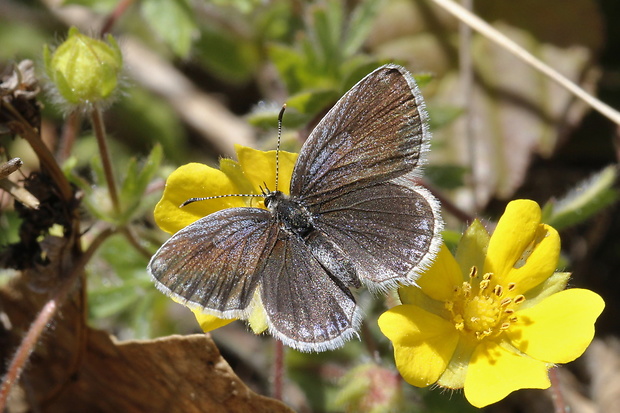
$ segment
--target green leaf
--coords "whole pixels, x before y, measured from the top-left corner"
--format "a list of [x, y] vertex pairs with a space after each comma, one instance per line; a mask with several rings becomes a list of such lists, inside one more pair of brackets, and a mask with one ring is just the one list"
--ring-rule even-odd
[[106, 14], [112, 12], [118, 4], [118, 0], [65, 0], [62, 5], [69, 5], [73, 4], [78, 5], [85, 6], [94, 11], [98, 12], [102, 14]]
[[143, 89], [137, 88], [130, 88], [125, 96], [112, 109], [116, 123], [123, 125], [122, 129], [115, 129], [113, 123], [110, 132], [124, 141], [130, 142], [130, 146], [138, 146], [145, 153], [157, 142], [161, 144], [169, 162], [178, 164], [187, 159], [186, 148], [186, 131], [171, 105]]
[[183, 57], [188, 57], [192, 44], [192, 39], [197, 35], [197, 26], [194, 18], [195, 14], [185, 0], [144, 0], [140, 3], [142, 12], [154, 31], [159, 35], [178, 56]]
[[447, 126], [460, 117], [464, 112], [462, 108], [454, 106], [442, 105], [444, 106], [438, 106], [428, 107], [429, 117], [429, 122], [431, 130], [437, 130]]
[[348, 24], [347, 33], [342, 46], [342, 54], [347, 59], [356, 55], [366, 40], [373, 27], [378, 8], [382, 2], [381, 0], [367, 0], [360, 2], [351, 14]]
[[305, 66], [306, 62], [304, 56], [291, 47], [280, 44], [271, 44], [268, 48], [268, 52], [270, 59], [275, 65], [279, 73], [287, 88], [289, 94], [293, 94], [299, 92], [305, 84], [305, 82], [300, 75], [300, 68]]
[[144, 193], [148, 184], [149, 184], [159, 169], [163, 156], [163, 151], [161, 145], [155, 145], [148, 157], [140, 169], [136, 159], [132, 158], [127, 167], [127, 171], [122, 185], [120, 194], [123, 205], [123, 210], [121, 222], [127, 222], [134, 216], [138, 215], [143, 210], [139, 207], [144, 199]]
[[570, 192], [563, 198], [557, 201], [550, 201], [543, 209], [543, 222], [547, 223], [558, 230], [582, 222], [609, 205], [618, 199], [618, 192], [613, 186], [617, 180], [618, 172], [617, 166], [611, 165], [580, 183]]
[[304, 114], [313, 114], [323, 109], [327, 106], [336, 102], [340, 95], [335, 89], [324, 89], [322, 90], [318, 90], [303, 92], [291, 97], [287, 101], [287, 106], [295, 109]]
[[464, 186], [464, 178], [468, 170], [465, 167], [457, 165], [430, 165], [425, 167], [425, 176], [438, 187], [445, 189], [455, 189]]
[[320, 65], [326, 69], [339, 67], [340, 61], [340, 47], [341, 33], [343, 25], [343, 7], [342, 2], [336, 1], [327, 1], [327, 8], [323, 7], [316, 7], [313, 14], [312, 38], [315, 40], [314, 46]]
[[259, 53], [252, 41], [235, 35], [229, 31], [210, 26], [202, 28], [200, 39], [196, 42], [194, 50], [195, 57], [203, 64], [205, 68], [211, 71], [221, 78], [236, 83], [247, 81], [255, 72], [260, 60]]

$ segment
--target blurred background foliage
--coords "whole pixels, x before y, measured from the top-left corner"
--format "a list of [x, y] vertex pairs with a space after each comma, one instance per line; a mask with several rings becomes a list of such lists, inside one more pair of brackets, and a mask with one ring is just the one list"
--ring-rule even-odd
[[[124, 53], [123, 86], [104, 116], [123, 206], [121, 216], [113, 216], [95, 140], [89, 123], [78, 116], [79, 132], [68, 153], [62, 153], [69, 118], [43, 93], [42, 137], [57, 155], [67, 177], [83, 191], [82, 212], [85, 244], [105, 222], [129, 226], [139, 241], [139, 246], [118, 235], [108, 239], [88, 265], [88, 322], [126, 340], [200, 331], [189, 311], [156, 292], [146, 272], [147, 258], [168, 237], [153, 224], [152, 212], [170, 172], [186, 162], [203, 162], [215, 167], [220, 156], [232, 156], [235, 142], [267, 150], [275, 147], [277, 112], [287, 102], [282, 148], [296, 152], [320, 118], [339, 97], [369, 71], [387, 62], [399, 62], [415, 74], [427, 103], [434, 135], [426, 182], [445, 198], [446, 240], [451, 244], [465, 226], [462, 216], [477, 216], [490, 221], [499, 216], [508, 200], [526, 196], [544, 205], [546, 221], [562, 231], [565, 270], [574, 271], [573, 285], [590, 288], [604, 296], [608, 306], [598, 325], [600, 337], [616, 337], [620, 283], [620, 220], [617, 213], [617, 126], [589, 109], [561, 87], [478, 34], [472, 34], [465, 50], [459, 42], [459, 24], [428, 0], [291, 1], [227, 0], [72, 0], [3, 0], [0, 5], [0, 68], [27, 58], [36, 61], [43, 83], [42, 52], [44, 43], [53, 48], [62, 41], [71, 25], [85, 33], [96, 34], [108, 26]], [[615, 106], [620, 105], [620, 27], [615, 23], [620, 14], [620, 4], [613, 0], [521, 0], [475, 0], [476, 13], [578, 84]], [[290, 382], [284, 391], [291, 406], [318, 411], [354, 410], [364, 395], [354, 391], [370, 384], [356, 385], [371, 359], [365, 343], [353, 342], [338, 351], [316, 355], [287, 352]], [[268, 393], [269, 338], [253, 336], [238, 322], [212, 333], [220, 349], [245, 382], [263, 394]], [[469, 411], [461, 395], [406, 388], [399, 405], [409, 411]], [[384, 357], [382, 367], [390, 369], [391, 354], [387, 340], [378, 333], [375, 319], [385, 308], [384, 301], [360, 291], [360, 301], [367, 315], [365, 336]], [[1, 135], [1, 157], [22, 157], [24, 174], [38, 169], [38, 160], [22, 139]], [[0, 245], [17, 242], [19, 221], [8, 196], [0, 192]], [[521, 411], [538, 393], [522, 390], [487, 411]], [[588, 386], [594, 373], [584, 363], [575, 363], [570, 376]], [[581, 390], [584, 405], [597, 405], [596, 390]], [[459, 65], [464, 59], [472, 61], [468, 72]]]

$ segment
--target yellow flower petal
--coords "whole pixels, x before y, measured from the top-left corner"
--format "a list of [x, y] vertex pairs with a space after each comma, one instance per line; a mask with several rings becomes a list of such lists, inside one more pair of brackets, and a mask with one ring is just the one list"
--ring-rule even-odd
[[237, 319], [221, 319], [215, 316], [202, 313], [200, 310], [196, 310], [192, 309], [192, 313], [193, 312], [201, 328], [204, 332], [208, 332], [224, 326], [236, 320]]
[[237, 197], [228, 197], [205, 201], [196, 202], [180, 208], [181, 204], [191, 198], [198, 197], [206, 197], [224, 194], [233, 194], [238, 193], [237, 188], [225, 174], [218, 170], [203, 164], [191, 163], [180, 167], [168, 177], [162, 198], [155, 208], [154, 215], [157, 225], [163, 230], [172, 234], [201, 218], [222, 209], [238, 206], [245, 206], [244, 201]]
[[513, 294], [525, 293], [553, 274], [556, 268], [560, 251], [560, 239], [556, 230], [547, 225], [540, 224], [541, 214], [540, 207], [534, 201], [524, 200], [520, 200], [509, 203], [490, 240], [483, 272], [493, 273], [496, 281], [504, 285], [515, 283], [517, 287]]
[[249, 316], [247, 320], [250, 327], [255, 334], [260, 334], [268, 329], [268, 325], [266, 312], [262, 303], [260, 294], [259, 289], [256, 289], [254, 294], [253, 301], [251, 305], [251, 310]]
[[424, 293], [435, 300], [444, 301], [450, 299], [453, 293], [455, 286], [460, 286], [464, 280], [459, 266], [445, 244], [442, 244], [439, 252], [432, 265], [417, 281], [419, 287], [413, 286], [403, 287], [399, 289], [399, 295], [403, 304], [412, 304], [416, 303], [415, 293], [420, 287]]
[[467, 400], [473, 405], [480, 408], [499, 401], [515, 390], [526, 388], [537, 388], [544, 389], [550, 386], [547, 370], [547, 365], [543, 362], [519, 355], [505, 349], [495, 342], [491, 341], [483, 341], [475, 350], [469, 365], [465, 382], [464, 391]]
[[451, 324], [442, 318], [413, 305], [400, 305], [389, 310], [380, 316], [378, 322], [382, 333], [392, 341], [394, 346], [396, 366], [403, 377], [407, 382], [415, 386], [424, 387], [436, 382], [445, 369], [458, 343], [459, 335]]
[[594, 323], [603, 310], [604, 302], [600, 296], [592, 291], [581, 289], [569, 289], [555, 294], [545, 299], [537, 305], [517, 312], [518, 321], [510, 327], [506, 333], [514, 345], [523, 352], [536, 359], [549, 363], [567, 363], [579, 357], [585, 350], [592, 340], [594, 335]]
[[[252, 184], [245, 176], [242, 168], [239, 162], [233, 160], [228, 158], [221, 158], [219, 164], [220, 171], [227, 175], [227, 176], [235, 186], [239, 192], [239, 194], [261, 194], [255, 190]], [[251, 199], [246, 201], [246, 205], [250, 206]]]
[[[239, 145], [235, 145], [237, 157], [247, 180], [253, 185], [254, 193], [261, 193], [261, 187], [266, 187], [271, 191], [275, 190], [276, 151], [269, 151], [265, 152]], [[290, 182], [293, 170], [298, 154], [282, 151], [280, 151], [279, 157], [278, 190], [289, 195], [290, 187]]]

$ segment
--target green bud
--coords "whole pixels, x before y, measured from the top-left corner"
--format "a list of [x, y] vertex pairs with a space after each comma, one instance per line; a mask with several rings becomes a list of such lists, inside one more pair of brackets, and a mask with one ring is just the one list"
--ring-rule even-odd
[[112, 36], [108, 35], [106, 42], [89, 37], [80, 33], [77, 28], [73, 27], [69, 30], [69, 37], [52, 53], [46, 45], [44, 49], [44, 57], [47, 74], [65, 102], [71, 105], [86, 105], [96, 103], [102, 103], [113, 95], [119, 83], [119, 75], [122, 68], [122, 57], [120, 49]]

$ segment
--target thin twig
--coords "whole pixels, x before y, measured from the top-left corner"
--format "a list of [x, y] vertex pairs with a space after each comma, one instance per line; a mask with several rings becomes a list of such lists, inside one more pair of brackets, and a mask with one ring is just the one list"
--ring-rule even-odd
[[102, 37], [111, 31], [114, 25], [125, 12], [134, 2], [134, 0], [120, 0], [112, 11], [106, 18], [101, 30], [100, 35]]
[[52, 154], [42, 140], [39, 133], [29, 124], [13, 106], [6, 102], [0, 101], [4, 108], [8, 110], [16, 120], [8, 122], [6, 125], [15, 133], [19, 135], [27, 141], [39, 159], [42, 169], [48, 171], [60, 193], [63, 200], [69, 202], [73, 197], [73, 192], [69, 182], [58, 165]]
[[436, 4], [456, 17], [490, 40], [496, 43], [512, 53], [523, 61], [544, 74], [581, 99], [597, 111], [615, 123], [620, 125], [620, 112], [598, 99], [584, 90], [576, 84], [537, 58], [510, 39], [477, 16], [451, 0], [433, 0]]
[[141, 254], [148, 259], [152, 257], [153, 253], [140, 244], [137, 237], [133, 231], [129, 226], [125, 226], [120, 229], [122, 233], [132, 246]]
[[73, 110], [68, 116], [63, 126], [59, 147], [57, 153], [58, 163], [62, 163], [69, 158], [77, 136], [79, 127], [82, 119], [82, 114], [80, 110]]

